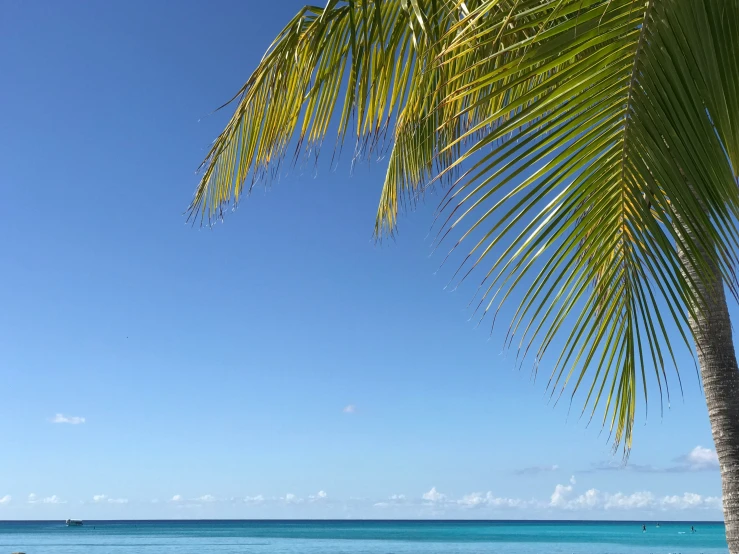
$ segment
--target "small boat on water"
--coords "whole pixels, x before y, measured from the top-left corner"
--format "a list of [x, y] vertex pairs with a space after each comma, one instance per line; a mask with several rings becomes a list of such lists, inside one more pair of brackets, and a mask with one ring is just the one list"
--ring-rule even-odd
[[67, 526], [82, 526], [83, 524], [82, 520], [79, 520], [67, 519], [65, 523], [66, 523]]

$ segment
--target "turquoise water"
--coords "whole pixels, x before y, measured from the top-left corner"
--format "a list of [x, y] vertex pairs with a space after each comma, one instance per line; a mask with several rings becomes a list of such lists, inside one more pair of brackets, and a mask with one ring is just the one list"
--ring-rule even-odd
[[625, 522], [413, 521], [115, 521], [97, 522], [89, 521], [82, 527], [67, 527], [61, 522], [0, 522], [0, 554], [21, 551], [30, 554], [154, 554], [158, 553], [197, 554], [255, 553], [266, 554], [399, 554], [422, 553], [469, 554], [531, 554], [545, 552], [551, 554], [726, 554], [728, 550], [720, 523], [697, 523], [695, 533], [690, 533], [690, 523], [664, 523], [658, 528], [652, 523], [647, 524], [647, 533], [642, 532], [641, 522]]

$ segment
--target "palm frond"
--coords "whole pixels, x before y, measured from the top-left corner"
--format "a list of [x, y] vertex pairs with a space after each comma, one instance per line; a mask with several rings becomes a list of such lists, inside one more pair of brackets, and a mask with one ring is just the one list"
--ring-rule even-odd
[[520, 293], [505, 343], [518, 343], [518, 364], [531, 357], [538, 368], [558, 336], [560, 353], [552, 362], [548, 388], [557, 400], [567, 387], [584, 395], [583, 413], [592, 418], [600, 406], [603, 424], [627, 455], [631, 446], [639, 389], [647, 400], [648, 380], [653, 379], [668, 398], [667, 366], [676, 366], [675, 342], [691, 347], [688, 321], [703, 309], [706, 291], [697, 282], [711, 282], [717, 271], [734, 292], [738, 242], [739, 94], [739, 0], [388, 0], [331, 0], [325, 8], [305, 8], [282, 32], [239, 94], [236, 112], [204, 162], [205, 170], [190, 211], [209, 220], [231, 200], [238, 201], [247, 177], [255, 179], [277, 169], [296, 131], [299, 148], [318, 148], [336, 116], [339, 145], [352, 128], [361, 156], [378, 151], [387, 132], [392, 146], [375, 227], [378, 237], [395, 229], [399, 207], [438, 181], [449, 186], [439, 209], [439, 244], [455, 239], [449, 254], [466, 247], [463, 261], [454, 278], [462, 283], [474, 272], [482, 275], [474, 301], [480, 318]]
[[[479, 291], [478, 308], [484, 316], [520, 288], [521, 298], [508, 335], [518, 334], [522, 360], [536, 341], [535, 365], [542, 359], [556, 336], [564, 336], [564, 344], [550, 375], [549, 388], [557, 398], [571, 382], [573, 396], [591, 376], [584, 407], [592, 414], [602, 404], [605, 424], [629, 453], [639, 387], [647, 394], [646, 371], [650, 365], [662, 392], [668, 362], [677, 367], [669, 331], [675, 329], [688, 347], [688, 320], [704, 303], [678, 252], [684, 252], [702, 281], [710, 282], [713, 271], [720, 271], [728, 284], [732, 285], [737, 242], [736, 216], [739, 199], [730, 161], [736, 116], [727, 114], [736, 90], [737, 72], [716, 83], [718, 57], [735, 47], [733, 37], [717, 47], [720, 37], [703, 44], [697, 30], [685, 31], [697, 16], [710, 23], [719, 7], [709, 2], [610, 0], [536, 3], [526, 14], [541, 29], [515, 45], [516, 56], [494, 68], [485, 62], [469, 68], [476, 76], [445, 99], [443, 120], [452, 127], [464, 118], [476, 124], [453, 145], [466, 143], [471, 133], [490, 128], [483, 138], [473, 141], [446, 171], [469, 161], [475, 162], [451, 190], [442, 210], [446, 213], [440, 240], [460, 228], [464, 230], [452, 250], [476, 237], [464, 260], [461, 281], [480, 265], [487, 264]], [[468, 55], [500, 34], [495, 25], [480, 29], [480, 18], [487, 14], [483, 5], [468, 15], [447, 51], [450, 57]], [[470, 114], [477, 105], [501, 105], [497, 110], [481, 118]]]
[[[277, 172], [292, 140], [297, 140], [295, 157], [302, 151], [317, 151], [328, 132], [331, 120], [338, 120], [337, 146], [351, 133], [356, 141], [355, 155], [370, 156], [381, 148], [392, 119], [400, 120], [396, 134], [407, 135], [394, 142], [404, 146], [393, 157], [394, 176], [400, 184], [392, 183], [387, 187], [399, 188], [402, 194], [431, 177], [435, 154], [435, 126], [430, 119], [434, 106], [440, 99], [438, 66], [430, 67], [427, 62], [434, 59], [432, 49], [439, 48], [438, 38], [456, 13], [449, 12], [450, 4], [442, 0], [425, 3], [402, 1], [387, 2], [330, 0], [325, 8], [305, 7], [279, 34], [252, 75], [232, 101], [237, 101], [235, 112], [222, 134], [216, 139], [201, 166], [203, 174], [189, 210], [190, 216], [207, 220], [223, 215], [223, 208], [231, 202], [238, 203], [247, 180], [251, 179], [248, 190], [261, 178], [270, 177]], [[381, 209], [383, 223], [393, 209], [385, 200]]]

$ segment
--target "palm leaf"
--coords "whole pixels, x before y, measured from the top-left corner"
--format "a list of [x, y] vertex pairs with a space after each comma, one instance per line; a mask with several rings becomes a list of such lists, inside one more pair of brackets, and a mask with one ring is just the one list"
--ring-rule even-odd
[[[209, 221], [223, 215], [223, 208], [230, 202], [238, 203], [246, 181], [250, 179], [249, 190], [259, 179], [277, 173], [292, 140], [297, 142], [296, 159], [300, 152], [318, 151], [333, 119], [337, 117], [337, 144], [341, 144], [351, 130], [357, 142], [355, 156], [369, 156], [380, 151], [391, 120], [399, 121], [389, 177], [402, 196], [431, 176], [436, 157], [434, 108], [442, 99], [440, 85], [448, 68], [429, 64], [441, 47], [437, 39], [452, 22], [451, 4], [442, 0], [425, 3], [401, 1], [385, 2], [331, 0], [325, 8], [305, 7], [284, 29], [270, 47], [256, 70], [232, 101], [237, 102], [235, 112], [224, 131], [213, 144], [201, 167], [204, 171], [190, 209], [190, 216]], [[385, 199], [380, 210], [378, 229], [389, 219], [394, 226], [396, 205]], [[436, 168], [443, 168], [441, 158], [436, 158]]]
[[588, 419], [602, 408], [602, 422], [628, 454], [631, 444], [639, 389], [647, 400], [649, 373], [670, 401], [666, 366], [676, 366], [674, 339], [689, 346], [688, 321], [704, 308], [706, 291], [698, 285], [718, 273], [733, 291], [737, 244], [739, 141], [739, 2], [659, 0], [331, 0], [325, 8], [306, 8], [284, 29], [239, 94], [235, 114], [209, 153], [190, 213], [208, 219], [220, 214], [224, 205], [238, 201], [247, 177], [255, 180], [277, 169], [296, 133], [298, 149], [317, 149], [328, 132], [330, 121], [338, 116], [338, 145], [353, 128], [359, 156], [381, 151], [385, 134], [392, 130], [391, 150], [375, 228], [378, 237], [395, 229], [399, 208], [438, 182], [448, 187], [439, 209], [439, 245], [454, 240], [449, 253], [466, 248], [455, 282], [462, 283], [473, 273], [482, 275], [474, 301], [481, 318], [520, 293], [505, 342], [517, 341], [520, 364], [530, 357], [538, 369], [558, 336], [560, 353], [550, 361], [549, 391], [557, 400], [569, 384], [572, 398], [581, 390]]
[[[476, 77], [446, 98], [444, 121], [453, 126], [462, 118], [475, 121], [470, 133], [497, 125], [504, 116], [509, 120], [466, 149], [448, 169], [470, 160], [477, 161], [451, 190], [442, 210], [447, 212], [441, 240], [458, 228], [465, 230], [452, 249], [477, 236], [465, 257], [463, 278], [485, 262], [489, 265], [481, 285], [479, 307], [484, 314], [521, 287], [523, 293], [509, 333], [518, 333], [523, 358], [536, 338], [535, 364], [544, 357], [555, 336], [564, 336], [564, 346], [552, 369], [548, 386], [556, 396], [574, 379], [573, 396], [592, 370], [592, 381], [584, 403], [591, 413], [604, 404], [604, 422], [614, 433], [615, 443], [630, 449], [639, 380], [646, 399], [646, 365], [651, 366], [661, 391], [667, 361], [675, 361], [665, 314], [688, 346], [687, 319], [702, 307], [702, 299], [678, 255], [681, 250], [704, 282], [717, 270], [732, 285], [736, 246], [737, 189], [728, 150], [714, 120], [726, 119], [724, 137], [736, 137], [729, 113], [713, 116], [710, 103], [724, 107], [731, 103], [721, 94], [722, 84], [713, 82], [699, 55], [710, 61], [717, 56], [712, 44], [702, 45], [698, 34], [689, 38], [679, 32], [697, 16], [710, 21], [714, 4], [614, 0], [607, 2], [550, 2], [550, 14], [537, 2], [542, 29], [516, 46], [517, 56], [496, 68], [470, 68]], [[449, 55], [464, 55], [499, 33], [494, 25], [482, 31], [475, 12], [448, 48]], [[506, 102], [495, 112], [479, 119], [466, 106], [499, 103], [502, 96]], [[504, 83], [512, 78], [521, 83], [539, 82], [523, 92]], [[515, 129], [515, 135], [490, 152], [485, 151]], [[520, 177], [522, 163], [530, 175], [514, 185]], [[459, 144], [470, 138], [462, 133]]]

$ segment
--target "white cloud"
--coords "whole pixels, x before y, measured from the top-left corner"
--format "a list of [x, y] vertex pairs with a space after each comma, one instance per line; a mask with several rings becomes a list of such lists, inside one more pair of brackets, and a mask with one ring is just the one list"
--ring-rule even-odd
[[93, 503], [102, 503], [106, 502], [112, 504], [127, 504], [129, 499], [121, 498], [109, 498], [106, 494], [93, 495]]
[[598, 509], [607, 510], [624, 510], [647, 509], [653, 508], [656, 502], [655, 497], [651, 492], [645, 491], [636, 492], [631, 494], [625, 494], [620, 492], [613, 494], [605, 493], [593, 488], [580, 495], [575, 498], [558, 503], [556, 507], [571, 510]]
[[572, 501], [573, 507], [589, 508], [593, 508], [598, 507], [601, 503], [601, 494], [598, 490], [593, 488], [588, 490], [585, 494], [579, 496], [574, 500]]
[[551, 495], [549, 505], [553, 507], [562, 508], [566, 507], [569, 502], [569, 498], [573, 492], [573, 488], [576, 483], [574, 475], [569, 478], [569, 485], [557, 484], [554, 491]]
[[611, 495], [606, 495], [604, 506], [605, 510], [612, 509], [640, 509], [651, 508], [654, 504], [654, 496], [651, 492], [645, 491], [641, 491], [627, 495], [619, 492]]
[[688, 453], [680, 456], [675, 459], [676, 465], [665, 467], [656, 467], [651, 465], [615, 463], [612, 461], [595, 464], [591, 471], [626, 471], [644, 473], [678, 473], [711, 470], [715, 470], [719, 468], [719, 462], [715, 450], [701, 446], [697, 446]]
[[463, 498], [457, 501], [460, 505], [469, 506], [477, 506], [485, 503], [485, 496], [481, 493], [472, 493], [461, 497]]
[[27, 503], [32, 504], [42, 503], [45, 504], [66, 504], [66, 501], [64, 501], [56, 495], [51, 495], [53, 496], [43, 498], [39, 498], [35, 493], [30, 493], [28, 497]]
[[343, 408], [343, 413], [345, 413], [352, 414], [356, 412], [356, 406], [352, 404], [349, 404]]
[[573, 490], [573, 485], [567, 485], [557, 484], [553, 493], [550, 498], [550, 506], [560, 508], [566, 507], [569, 501], [569, 497]]
[[315, 502], [327, 499], [328, 494], [324, 491], [322, 490], [315, 495], [310, 495], [307, 499], [311, 502]]
[[657, 509], [666, 510], [705, 509], [721, 509], [721, 499], [716, 497], [704, 497], [695, 493], [686, 493], [682, 495], [666, 496], [658, 499], [651, 491], [639, 491], [628, 494], [620, 492], [612, 493], [602, 492], [593, 488], [578, 496], [574, 496], [574, 487], [576, 482], [574, 476], [570, 481], [570, 485], [557, 484], [549, 502], [550, 507], [566, 510], [649, 510]]
[[532, 475], [542, 473], [558, 471], [559, 466], [555, 464], [554, 465], [538, 466], [532, 466], [523, 468], [515, 471], [516, 474], [521, 475]]
[[0, 497], [0, 504], [9, 504], [12, 498], [10, 495], [6, 495], [2, 497]]
[[446, 499], [446, 495], [441, 493], [436, 490], [436, 487], [432, 487], [432, 489], [422, 495], [423, 500], [436, 503], [444, 501]]
[[394, 494], [389, 497], [387, 501], [383, 501], [375, 503], [374, 507], [382, 508], [386, 508], [392, 505], [400, 505], [406, 503], [406, 496], [403, 494]]
[[690, 453], [683, 457], [683, 461], [688, 465], [690, 469], [698, 471], [699, 470], [719, 468], [719, 463], [717, 454], [714, 450], [700, 446], [696, 446]]
[[[625, 518], [631, 513], [641, 516], [646, 512], [654, 513], [663, 512], [705, 511], [718, 517], [721, 507], [721, 498], [689, 492], [673, 495], [661, 496], [649, 491], [623, 492], [608, 492], [593, 488], [578, 490], [578, 480], [573, 476], [563, 483], [557, 484], [549, 498], [536, 497], [527, 499], [514, 497], [499, 496], [490, 491], [473, 492], [457, 496], [443, 493], [434, 487], [419, 496], [408, 497], [403, 494], [393, 494], [383, 499], [359, 498], [348, 498], [344, 507], [385, 510], [394, 517], [442, 516], [459, 517], [490, 517], [507, 517], [501, 514], [523, 510], [539, 517], [560, 513], [559, 517], [570, 518], [582, 513], [623, 514]], [[329, 502], [329, 496], [326, 491], [320, 490], [314, 494], [302, 497], [290, 492], [282, 496], [266, 497], [261, 495], [232, 498], [217, 498], [209, 494], [196, 498], [175, 495], [168, 501], [178, 508], [193, 508], [209, 502], [238, 502], [253, 506], [261, 505], [282, 506], [286, 509], [291, 506], [296, 510], [321, 502]], [[126, 504], [129, 500], [112, 498], [102, 493], [91, 497], [94, 503]], [[29, 503], [63, 503], [57, 496], [42, 499], [33, 494], [29, 496]], [[341, 501], [332, 497], [330, 506], [341, 508]]]
[[[445, 514], [454, 517], [471, 517], [474, 512], [479, 517], [492, 517], [507, 512], [525, 509], [527, 513], [551, 514], [555, 512], [563, 514], [619, 512], [625, 514], [650, 512], [713, 511], [717, 516], [721, 508], [720, 497], [705, 496], [691, 492], [673, 495], [659, 496], [649, 491], [623, 492], [607, 492], [592, 488], [582, 492], [578, 490], [577, 480], [573, 477], [557, 485], [547, 500], [542, 497], [527, 499], [498, 496], [491, 491], [473, 492], [458, 496], [445, 494], [432, 487], [427, 493], [410, 498], [403, 494], [394, 494], [379, 501], [366, 498], [349, 500], [349, 506], [390, 510], [394, 517], [416, 517], [420, 514], [437, 516]], [[311, 503], [328, 502], [330, 497], [323, 489], [304, 498], [290, 492], [283, 496], [266, 498], [262, 495], [220, 499], [209, 494], [196, 498], [175, 495], [168, 501], [179, 509], [193, 508], [207, 503], [220, 502], [242, 502], [249, 505], [280, 503], [284, 506], [307, 506]], [[125, 498], [112, 498], [104, 493], [91, 496], [93, 504], [124, 505], [130, 502]], [[41, 497], [31, 493], [28, 497], [28, 504], [67, 504], [56, 495]], [[11, 502], [10, 494], [0, 498], [0, 506]], [[340, 507], [340, 501], [332, 498], [330, 506]]]
[[63, 424], [71, 424], [73, 425], [82, 424], [86, 421], [84, 417], [74, 416], [66, 416], [61, 413], [57, 413], [54, 418], [50, 419], [52, 423]]
[[681, 510], [690, 509], [721, 509], [721, 499], [717, 497], [704, 497], [695, 493], [685, 493], [681, 496], [676, 495], [663, 497], [660, 501], [661, 509], [677, 509]]
[[518, 499], [513, 499], [509, 498], [497, 497], [490, 491], [484, 494], [479, 492], [466, 495], [457, 501], [458, 505], [468, 508], [482, 507], [499, 508], [521, 508], [531, 503]]
[[573, 491], [576, 480], [572, 477], [568, 486], [562, 485], [557, 485], [551, 498], [550, 505], [552, 507], [568, 510], [600, 509], [604, 510], [621, 509], [628, 510], [653, 508], [655, 504], [655, 497], [651, 492], [643, 491], [627, 494], [619, 492], [614, 494], [601, 492], [593, 487], [584, 493], [572, 498]]

